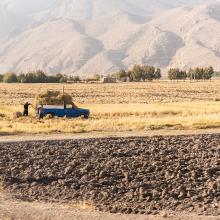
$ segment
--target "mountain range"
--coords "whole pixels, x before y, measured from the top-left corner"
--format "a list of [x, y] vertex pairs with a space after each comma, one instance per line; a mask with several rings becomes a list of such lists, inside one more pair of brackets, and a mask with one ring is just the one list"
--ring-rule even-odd
[[106, 74], [114, 72], [120, 69], [129, 69], [135, 64], [149, 64], [162, 69], [165, 74], [169, 67], [179, 67], [185, 69], [196, 66], [207, 66], [212, 65], [216, 70], [220, 70], [220, 1], [203, 0], [98, 0], [15, 0], [1, 0], [0, 5], [0, 72], [14, 71], [19, 73], [40, 69], [52, 74], [59, 72], [67, 74], [86, 76], [97, 73]]

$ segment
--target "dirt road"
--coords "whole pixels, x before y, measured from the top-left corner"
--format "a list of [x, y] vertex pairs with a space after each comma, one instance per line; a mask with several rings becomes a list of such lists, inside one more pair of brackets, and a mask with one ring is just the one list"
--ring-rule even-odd
[[148, 137], [161, 135], [164, 136], [185, 135], [189, 135], [210, 134], [214, 134], [219, 133], [220, 135], [220, 129], [214, 128], [216, 129], [205, 129], [195, 130], [197, 129], [189, 130], [174, 130], [172, 129], [152, 130], [136, 132], [92, 132], [88, 133], [70, 134], [55, 133], [53, 134], [32, 134], [34, 135], [27, 134], [29, 135], [21, 134], [14, 134], [0, 133], [0, 143], [15, 142], [35, 141], [46, 140], [65, 140], [78, 139], [99, 138], [120, 137]]
[[165, 217], [161, 216], [139, 215], [132, 215], [112, 214], [99, 212], [91, 210], [89, 207], [74, 207], [73, 205], [53, 204], [49, 203], [31, 202], [26, 202], [17, 200], [11, 196], [6, 193], [0, 192], [0, 219], [3, 220], [134, 220], [132, 219], [139, 220], [220, 220], [220, 217], [209, 217], [197, 216], [193, 215], [179, 214], [179, 216], [174, 216], [172, 215], [168, 216], [164, 213]]

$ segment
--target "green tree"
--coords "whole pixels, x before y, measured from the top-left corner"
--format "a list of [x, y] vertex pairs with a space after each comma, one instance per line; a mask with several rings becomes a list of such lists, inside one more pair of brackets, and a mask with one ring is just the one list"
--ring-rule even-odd
[[101, 79], [101, 78], [100, 74], [95, 74], [94, 73], [93, 78], [95, 81], [100, 81]]
[[191, 69], [193, 68], [190, 68], [187, 74], [188, 78], [192, 80], [199, 80], [203, 79], [204, 80], [208, 80], [212, 78], [214, 74], [214, 70], [212, 66], [209, 67], [205, 68], [202, 68], [198, 67]]
[[63, 74], [59, 73], [58, 72], [55, 76], [55, 79], [56, 83], [61, 83], [59, 82], [65, 81], [65, 76]]
[[190, 68], [187, 74], [188, 77], [192, 80], [197, 80], [202, 79], [204, 74], [203, 73], [203, 69], [198, 67], [194, 68]]
[[159, 78], [160, 80], [162, 76], [161, 73], [161, 69], [159, 68], [157, 68], [154, 75], [156, 76], [154, 78], [158, 80]]
[[204, 69], [204, 75], [203, 79], [206, 80], [208, 80], [212, 78], [214, 74], [214, 69], [211, 65], [210, 67]]
[[77, 75], [78, 76], [73, 76], [72, 80], [75, 82], [80, 82], [81, 80], [79, 76]]
[[187, 79], [187, 75], [186, 71], [179, 71], [178, 76], [177, 75], [178, 79], [182, 80], [186, 80]]
[[0, 73], [0, 82], [3, 82], [3, 79], [4, 75], [1, 75]]
[[185, 80], [187, 78], [187, 74], [186, 71], [181, 70], [178, 68], [171, 68], [170, 70], [169, 68], [168, 74], [168, 78], [171, 80]]
[[117, 80], [122, 81], [124, 81], [128, 76], [126, 71], [122, 69], [123, 70], [121, 70], [118, 72], [114, 74]]
[[168, 71], [168, 78], [171, 80], [177, 80], [178, 78], [178, 73], [180, 72], [179, 68], [170, 68]]
[[199, 80], [204, 78], [204, 69], [202, 68], [197, 67], [196, 69], [195, 67], [195, 79]]
[[133, 69], [131, 71], [131, 76], [134, 82], [135, 81], [139, 81], [137, 82], [141, 81], [143, 74], [143, 68], [139, 65], [134, 65]]
[[22, 73], [17, 76], [17, 81], [20, 83], [24, 83], [25, 79], [25, 74]]
[[47, 76], [47, 83], [59, 83], [59, 78], [58, 78], [55, 76], [54, 76], [50, 75], [52, 76]]
[[191, 80], [195, 79], [195, 73], [194, 69], [190, 68], [188, 72], [187, 73], [187, 77]]
[[59, 79], [59, 83], [66, 83], [68, 81], [68, 77], [64, 75], [61, 75], [63, 76]]
[[42, 71], [42, 70], [38, 70], [32, 74], [36, 75], [35, 76], [34, 79], [35, 77], [35, 82], [38, 83], [46, 83], [47, 81], [47, 77], [45, 73], [45, 72]]
[[145, 80], [152, 81], [155, 77], [155, 68], [153, 66], [143, 65], [142, 68], [142, 78], [145, 82]]
[[30, 73], [25, 74], [25, 76], [23, 80], [24, 80], [24, 83], [36, 83], [36, 78], [34, 73], [32, 72], [28, 72]]
[[17, 78], [16, 74], [12, 72], [9, 72], [5, 74], [4, 73], [3, 82], [8, 83], [14, 83], [18, 82], [17, 79]]
[[127, 75], [129, 79], [130, 82], [134, 81], [133, 80], [132, 73], [133, 72], [129, 70], [127, 73]]

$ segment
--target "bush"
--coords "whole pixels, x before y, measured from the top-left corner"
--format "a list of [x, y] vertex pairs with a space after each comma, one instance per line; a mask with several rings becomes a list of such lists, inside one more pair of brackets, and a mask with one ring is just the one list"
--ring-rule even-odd
[[8, 83], [14, 83], [18, 82], [16, 74], [12, 72], [10, 72], [5, 74], [4, 74], [3, 78], [3, 82]]
[[[101, 76], [98, 74], [94, 74], [93, 77], [94, 81], [100, 81], [101, 80]], [[78, 77], [79, 77], [79, 76], [78, 75]]]
[[216, 77], [220, 77], [220, 72], [214, 72], [213, 76]]

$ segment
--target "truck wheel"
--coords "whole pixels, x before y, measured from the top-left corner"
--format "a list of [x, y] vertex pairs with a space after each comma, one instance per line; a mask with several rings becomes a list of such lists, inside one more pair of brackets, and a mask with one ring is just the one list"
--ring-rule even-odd
[[52, 118], [56, 115], [53, 113], [48, 113], [46, 116], [49, 118]]
[[84, 115], [84, 119], [89, 119], [89, 116], [88, 115]]
[[44, 115], [43, 114], [39, 114], [38, 117], [39, 119], [43, 119]]

